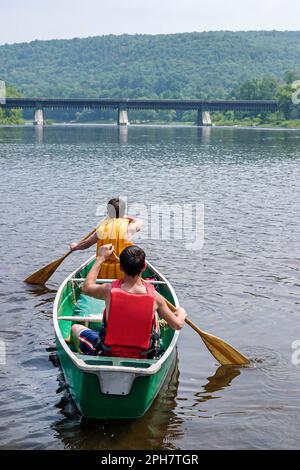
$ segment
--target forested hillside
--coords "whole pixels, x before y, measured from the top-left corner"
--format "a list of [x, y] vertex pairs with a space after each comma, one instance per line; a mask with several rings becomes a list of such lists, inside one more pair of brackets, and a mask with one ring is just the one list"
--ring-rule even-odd
[[18, 44], [0, 46], [0, 78], [15, 86], [25, 96], [70, 97], [105, 97], [190, 98], [223, 98], [229, 96], [231, 91], [249, 78], [273, 77], [282, 78], [285, 71], [300, 69], [300, 32], [277, 32], [212, 32], [163, 35], [131, 35], [94, 37], [83, 39], [40, 41]]

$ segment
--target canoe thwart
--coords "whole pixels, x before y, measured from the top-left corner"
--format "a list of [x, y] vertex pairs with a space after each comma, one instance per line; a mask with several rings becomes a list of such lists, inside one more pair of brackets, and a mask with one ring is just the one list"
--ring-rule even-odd
[[[144, 282], [155, 285], [159, 285], [164, 284], [166, 283], [164, 281], [154, 280], [144, 280]], [[96, 282], [97, 284], [110, 283], [111, 283], [117, 279], [97, 279]], [[85, 282], [86, 278], [72, 278], [72, 281], [79, 282]]]
[[100, 316], [79, 316], [73, 315], [75, 316], [61, 316], [57, 318], [58, 320], [69, 321], [83, 323], [81, 322], [88, 323], [97, 323], [102, 322], [102, 315]]

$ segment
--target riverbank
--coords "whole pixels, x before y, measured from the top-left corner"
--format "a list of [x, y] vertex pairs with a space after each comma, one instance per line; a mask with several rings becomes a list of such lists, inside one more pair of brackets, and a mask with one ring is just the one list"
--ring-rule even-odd
[[[284, 120], [276, 122], [259, 122], [255, 120], [249, 120], [245, 119], [243, 120], [231, 120], [213, 121], [213, 127], [223, 127], [256, 128], [279, 129], [285, 129], [296, 130], [300, 129], [300, 119], [290, 120]], [[189, 121], [174, 121], [170, 122], [164, 121], [154, 120], [152, 121], [131, 121], [130, 125], [140, 126], [150, 125], [148, 126], [162, 125], [178, 127], [187, 126], [196, 126], [195, 122]], [[45, 124], [46, 126], [57, 125], [116, 125], [116, 121], [110, 120], [112, 121], [67, 122], [56, 122], [52, 120], [46, 120]], [[32, 121], [22, 120], [17, 120], [14, 122], [10, 121], [0, 122], [0, 127], [11, 126], [28, 126], [33, 125]]]
[[285, 129], [285, 128], [292, 129], [300, 129], [300, 119], [288, 120], [268, 121], [264, 122], [259, 120], [243, 119], [245, 120], [231, 120], [213, 121], [215, 126], [248, 127], [272, 128]]

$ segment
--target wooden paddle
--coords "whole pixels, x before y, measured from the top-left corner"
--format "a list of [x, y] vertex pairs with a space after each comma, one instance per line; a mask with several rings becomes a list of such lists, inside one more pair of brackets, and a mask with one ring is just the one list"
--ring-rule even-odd
[[[64, 260], [73, 252], [70, 250], [64, 255], [53, 262], [35, 272], [25, 279], [25, 282], [29, 284], [36, 284], [41, 285], [45, 284], [48, 280], [53, 274]], [[95, 228], [85, 237], [80, 241], [83, 241], [90, 237], [96, 230], [96, 228]]]
[[[221, 365], [242, 365], [249, 364], [249, 359], [223, 340], [201, 329], [197, 326], [190, 320], [186, 317], [185, 322], [198, 333], [206, 346], [211, 353]], [[168, 306], [174, 313], [177, 309], [166, 299], [165, 299]]]

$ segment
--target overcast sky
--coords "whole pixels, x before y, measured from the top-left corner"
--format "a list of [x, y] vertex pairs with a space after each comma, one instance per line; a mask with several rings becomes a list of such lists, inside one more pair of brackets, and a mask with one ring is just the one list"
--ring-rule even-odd
[[0, 44], [29, 41], [36, 39], [43, 39], [84, 37], [108, 34], [137, 33], [169, 33], [193, 31], [222, 30], [300, 30], [300, 0], [0, 0]]

